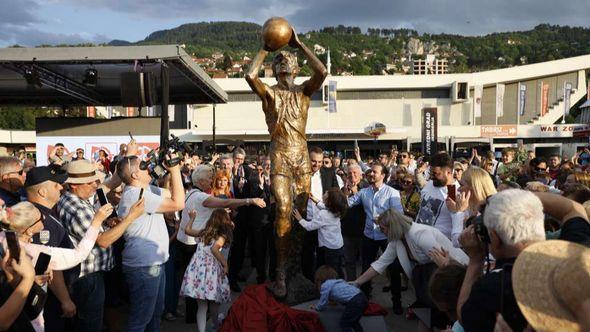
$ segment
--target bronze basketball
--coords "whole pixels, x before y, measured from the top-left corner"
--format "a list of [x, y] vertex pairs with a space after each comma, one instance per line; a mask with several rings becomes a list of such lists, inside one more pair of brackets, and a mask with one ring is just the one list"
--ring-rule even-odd
[[265, 45], [269, 50], [275, 51], [283, 47], [288, 44], [292, 36], [292, 29], [290, 25], [287, 20], [281, 17], [272, 17], [265, 22], [262, 28], [262, 37]]

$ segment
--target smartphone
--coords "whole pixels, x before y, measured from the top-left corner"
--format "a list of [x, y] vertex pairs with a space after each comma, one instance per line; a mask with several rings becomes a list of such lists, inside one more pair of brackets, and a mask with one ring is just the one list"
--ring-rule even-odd
[[456, 201], [456, 189], [455, 185], [447, 185], [448, 193], [448, 198], [453, 199], [451, 200]]
[[144, 192], [144, 188], [141, 188], [140, 191], [138, 198], [138, 202], [143, 196]]
[[44, 275], [47, 270], [49, 263], [51, 259], [51, 256], [45, 253], [41, 252], [38, 257], [37, 261], [35, 265], [35, 275]]
[[354, 142], [354, 147], [356, 150], [359, 146], [358, 145], [358, 140], [355, 139]]
[[[101, 206], [108, 204], [108, 201], [103, 189], [102, 188], [98, 188], [96, 192], [98, 197], [99, 202]], [[107, 219], [114, 218], [118, 217], [116, 210], [114, 208], [111, 214]]]
[[134, 139], [130, 131], [129, 132], [129, 136], [131, 140], [135, 140]]
[[7, 244], [9, 249], [11, 258], [15, 259], [18, 263], [19, 262], [20, 254], [20, 246], [17, 237], [16, 233], [13, 231], [5, 231]]

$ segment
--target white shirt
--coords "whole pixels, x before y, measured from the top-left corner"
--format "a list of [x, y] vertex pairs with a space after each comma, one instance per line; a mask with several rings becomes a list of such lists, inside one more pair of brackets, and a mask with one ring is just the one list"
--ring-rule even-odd
[[[428, 225], [433, 226], [439, 230], [452, 241], [455, 246], [459, 247], [458, 239], [463, 229], [463, 223], [465, 216], [465, 212], [451, 213], [446, 206], [446, 200], [448, 196], [448, 191], [446, 186], [440, 187], [435, 187], [431, 179], [422, 190], [420, 206], [415, 222]], [[459, 183], [455, 181], [456, 192], [458, 193]]]
[[319, 170], [314, 173], [313, 174], [311, 178], [311, 195], [320, 201], [322, 201], [323, 191], [322, 183], [321, 178], [321, 174], [320, 170]]
[[326, 209], [323, 203], [312, 204], [313, 214], [313, 218], [310, 222], [303, 219], [299, 220], [300, 225], [308, 231], [318, 230], [318, 247], [325, 247], [331, 249], [339, 249], [343, 247], [343, 238], [341, 232], [341, 227], [340, 218], [336, 216]]
[[190, 219], [188, 214], [191, 210], [195, 210], [197, 213], [196, 219], [193, 225], [193, 230], [202, 230], [205, 226], [212, 213], [216, 209], [205, 207], [203, 206], [203, 202], [211, 196], [209, 194], [205, 193], [198, 189], [194, 189], [187, 193], [185, 204], [185, 208], [182, 212], [181, 220], [177, 236], [177, 240], [187, 245], [195, 245], [196, 241], [194, 237], [186, 235], [185, 228]]
[[[419, 265], [430, 263], [431, 259], [428, 256], [428, 252], [434, 248], [447, 250], [451, 258], [463, 265], [467, 265], [469, 258], [461, 249], [454, 247], [449, 239], [437, 229], [431, 226], [413, 223], [405, 238], [412, 255]], [[386, 250], [383, 253], [371, 266], [374, 270], [381, 274], [386, 270], [386, 268], [398, 258], [406, 274], [411, 278], [413, 266], [402, 240], [396, 240], [388, 243]]]

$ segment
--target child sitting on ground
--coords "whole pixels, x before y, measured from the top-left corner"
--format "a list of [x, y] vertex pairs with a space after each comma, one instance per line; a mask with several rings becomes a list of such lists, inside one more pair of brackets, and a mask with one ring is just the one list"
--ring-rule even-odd
[[365, 295], [356, 287], [348, 283], [342, 279], [337, 279], [337, 273], [331, 266], [323, 265], [315, 272], [315, 282], [316, 286], [320, 292], [320, 299], [314, 307], [312, 304], [312, 309], [319, 311], [324, 310], [329, 301], [338, 303], [346, 306], [340, 320], [340, 326], [343, 331], [364, 331], [359, 321], [368, 305], [368, 301]]

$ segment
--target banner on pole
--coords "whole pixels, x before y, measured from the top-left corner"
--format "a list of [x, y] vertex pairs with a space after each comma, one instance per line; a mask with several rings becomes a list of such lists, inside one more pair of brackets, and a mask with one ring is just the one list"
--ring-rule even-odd
[[422, 153], [427, 156], [433, 155], [437, 153], [438, 145], [437, 137], [438, 133], [437, 112], [437, 108], [423, 108], [422, 113]]
[[496, 117], [502, 117], [503, 115], [503, 105], [504, 101], [505, 85], [503, 84], [497, 84], [496, 87]]
[[565, 117], [565, 116], [569, 115], [569, 111], [571, 106], [571, 98], [572, 84], [568, 82], [564, 82], [564, 98], [563, 96], [564, 104], [564, 119]]
[[474, 90], [474, 116], [477, 117], [481, 117], [481, 109], [482, 101], [483, 89], [483, 85], [475, 85]]
[[337, 98], [337, 82], [335, 81], [329, 81], [328, 84], [328, 111], [329, 113], [333, 113], [337, 112], [336, 102]]
[[525, 112], [526, 101], [526, 97], [527, 87], [525, 84], [519, 83], [519, 111], [518, 115], [521, 116], [523, 116]]
[[549, 84], [543, 82], [542, 85], [541, 112], [541, 116], [544, 116], [548, 111], [548, 98], [549, 88]]

